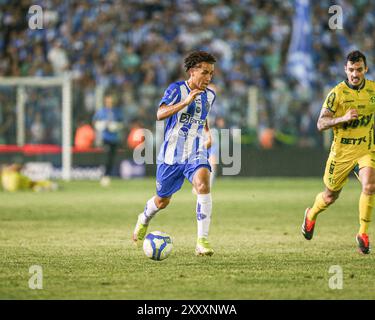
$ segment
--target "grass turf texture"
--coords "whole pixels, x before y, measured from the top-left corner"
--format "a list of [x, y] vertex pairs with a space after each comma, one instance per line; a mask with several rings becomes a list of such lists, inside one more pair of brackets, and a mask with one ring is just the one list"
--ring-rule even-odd
[[[358, 254], [354, 237], [358, 228], [358, 201], [361, 187], [353, 178], [346, 186], [338, 202], [318, 217], [313, 241], [305, 241], [300, 231], [305, 207], [312, 204], [316, 194], [323, 188], [321, 179], [218, 179], [215, 183], [213, 192], [213, 216], [210, 238], [215, 249], [215, 255], [211, 257], [195, 257], [194, 252], [196, 237], [195, 198], [187, 181], [181, 191], [174, 195], [171, 204], [152, 221], [149, 231], [158, 230], [168, 232], [174, 240], [174, 248], [170, 258], [160, 262], [148, 259], [141, 248], [135, 248], [130, 239], [138, 214], [154, 192], [154, 180], [114, 181], [110, 188], [102, 189], [97, 182], [78, 182], [64, 183], [62, 190], [52, 193], [0, 193], [0, 299], [375, 299], [375, 292], [371, 283], [375, 282], [375, 253], [365, 256]], [[40, 265], [43, 269], [43, 290], [31, 290], [28, 286], [30, 265]], [[331, 290], [328, 285], [331, 276], [329, 269], [334, 264], [343, 268], [343, 290]]]

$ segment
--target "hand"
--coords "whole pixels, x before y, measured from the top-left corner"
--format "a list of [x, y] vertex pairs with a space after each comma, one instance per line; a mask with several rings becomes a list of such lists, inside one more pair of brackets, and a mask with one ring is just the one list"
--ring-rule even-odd
[[351, 109], [347, 111], [343, 118], [343, 119], [345, 122], [353, 120], [358, 118], [358, 111], [355, 109]]
[[205, 136], [206, 140], [205, 138], [204, 146], [207, 150], [208, 149], [212, 146], [212, 137], [210, 132], [208, 131]]
[[190, 105], [194, 100], [197, 95], [200, 94], [204, 92], [203, 90], [195, 89], [191, 91], [190, 91], [189, 95], [185, 98], [184, 102], [186, 105]]

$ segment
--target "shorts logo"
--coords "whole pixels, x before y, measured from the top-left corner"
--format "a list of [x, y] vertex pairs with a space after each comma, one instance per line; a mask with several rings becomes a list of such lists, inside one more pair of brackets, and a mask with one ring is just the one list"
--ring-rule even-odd
[[156, 187], [157, 191], [160, 191], [162, 187], [162, 184], [158, 181], [156, 181]]
[[329, 179], [329, 184], [332, 185], [336, 184], [336, 179], [330, 178]]
[[330, 165], [329, 172], [331, 175], [334, 173], [334, 169], [335, 167], [336, 161], [332, 160], [334, 161], [331, 161]]

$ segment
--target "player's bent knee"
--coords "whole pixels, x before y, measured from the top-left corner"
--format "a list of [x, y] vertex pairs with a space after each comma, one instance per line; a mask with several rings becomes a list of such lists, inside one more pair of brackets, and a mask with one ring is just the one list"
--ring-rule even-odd
[[324, 200], [327, 205], [331, 205], [332, 204], [338, 199], [339, 195], [340, 194], [336, 194], [330, 193], [332, 194], [325, 194], [324, 199]]
[[375, 184], [367, 184], [365, 185], [364, 185], [362, 189], [363, 193], [368, 194], [366, 195], [370, 195], [375, 194]]
[[208, 184], [202, 183], [197, 183], [195, 186], [195, 188], [198, 194], [206, 194], [210, 193], [210, 186]]
[[156, 199], [156, 205], [158, 208], [159, 209], [163, 209], [167, 207], [170, 201], [170, 198], [160, 198], [160, 197]]

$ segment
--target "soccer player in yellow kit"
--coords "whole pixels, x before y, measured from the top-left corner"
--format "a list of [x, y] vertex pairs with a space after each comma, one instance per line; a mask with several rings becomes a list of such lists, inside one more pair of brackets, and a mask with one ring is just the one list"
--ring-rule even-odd
[[365, 79], [365, 75], [368, 70], [365, 55], [359, 51], [349, 53], [346, 60], [345, 71], [347, 78], [331, 90], [324, 103], [317, 124], [319, 132], [333, 127], [334, 136], [329, 156], [326, 165], [324, 177], [325, 190], [317, 195], [312, 207], [306, 209], [302, 228], [303, 236], [308, 240], [312, 239], [315, 225], [318, 214], [328, 208], [337, 199], [353, 168], [358, 165], [359, 169], [359, 177], [362, 187], [362, 191], [359, 201], [359, 215], [360, 227], [356, 239], [360, 252], [364, 254], [370, 253], [370, 244], [368, 234], [368, 229], [375, 197], [375, 156], [373, 132], [375, 105], [375, 82]]
[[58, 187], [56, 183], [46, 180], [34, 181], [29, 178], [21, 173], [22, 165], [18, 164], [13, 164], [6, 166], [0, 170], [0, 178], [1, 186], [4, 191], [11, 192], [30, 190], [37, 191], [35, 192], [42, 191], [52, 191], [57, 190]]

